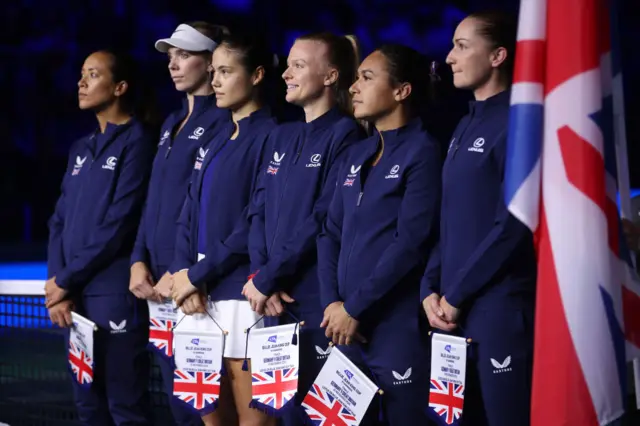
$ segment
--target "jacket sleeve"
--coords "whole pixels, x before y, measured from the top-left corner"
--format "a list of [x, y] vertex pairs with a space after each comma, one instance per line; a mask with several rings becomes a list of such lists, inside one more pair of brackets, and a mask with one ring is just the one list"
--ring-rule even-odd
[[177, 222], [174, 252], [173, 260], [169, 268], [169, 272], [173, 274], [183, 269], [189, 268], [192, 264], [190, 228], [191, 228], [191, 203], [192, 197], [191, 190], [193, 182], [193, 177], [184, 196], [183, 205]]
[[440, 294], [440, 282], [441, 262], [440, 243], [439, 241], [430, 253], [425, 273], [421, 281], [420, 294], [420, 302], [421, 302], [433, 293]]
[[65, 264], [63, 250], [62, 239], [65, 216], [65, 184], [69, 171], [68, 167], [61, 185], [61, 193], [56, 203], [54, 212], [48, 222], [49, 232], [49, 238], [47, 252], [47, 278], [51, 278], [55, 276], [64, 268]]
[[250, 271], [254, 273], [261, 269], [263, 265], [267, 262], [267, 251], [265, 219], [266, 178], [267, 179], [266, 171], [270, 158], [270, 154], [272, 150], [270, 145], [268, 145], [264, 152], [261, 169], [258, 176], [258, 181], [249, 206], [248, 213], [248, 221], [250, 225], [248, 240], [248, 248], [250, 260]]
[[422, 160], [407, 171], [405, 193], [398, 214], [396, 234], [394, 242], [389, 245], [375, 264], [369, 277], [364, 278], [362, 285], [345, 301], [345, 309], [353, 318], [358, 318], [370, 307], [385, 296], [406, 275], [423, 261], [437, 239], [441, 186], [439, 151], [434, 147], [428, 151], [422, 151], [419, 156]]
[[[204, 259], [189, 267], [188, 276], [191, 283], [197, 287], [202, 288], [208, 283], [215, 287], [215, 280], [229, 273], [245, 260], [249, 253], [248, 248], [250, 225], [248, 217], [249, 203], [243, 210], [234, 227], [230, 235], [225, 238], [224, 241], [218, 241], [215, 245], [207, 247]], [[249, 194], [254, 194], [261, 171], [261, 160], [266, 138], [261, 141], [255, 142], [260, 148], [254, 164], [254, 174]]]
[[[517, 247], [533, 235], [529, 229], [509, 212], [502, 196], [496, 210], [493, 228], [468, 259], [464, 266], [456, 274], [452, 282], [447, 284], [447, 290], [444, 295], [449, 303], [455, 307], [459, 307], [489, 284], [493, 278], [513, 256], [518, 254]], [[499, 166], [503, 179], [506, 153], [506, 134], [501, 139], [501, 143], [495, 145], [492, 151]], [[504, 181], [500, 189], [500, 194], [504, 194]]]
[[321, 232], [317, 237], [318, 267], [318, 275], [320, 283], [320, 294], [322, 307], [323, 309], [332, 303], [338, 301], [342, 301], [338, 289], [338, 263], [341, 247], [342, 228], [344, 211], [343, 202], [343, 195], [340, 187], [336, 187], [329, 208], [326, 219]]
[[311, 214], [293, 230], [291, 236], [282, 247], [274, 250], [275, 254], [260, 270], [253, 279], [254, 284], [261, 293], [269, 295], [277, 290], [277, 278], [293, 274], [301, 264], [301, 260], [316, 248], [316, 238], [322, 230], [322, 225], [326, 218], [328, 209], [335, 190], [338, 171], [342, 160], [351, 144], [359, 139], [360, 134], [357, 128], [345, 135], [329, 165], [328, 171], [322, 186], [322, 191], [315, 203]]
[[153, 144], [146, 136], [133, 142], [125, 151], [123, 165], [119, 172], [118, 179], [111, 203], [101, 224], [91, 231], [91, 237], [89, 241], [56, 275], [56, 283], [61, 287], [71, 291], [82, 288], [88, 281], [90, 277], [113, 261], [125, 241], [139, 224], [140, 216], [146, 193], [153, 152]]
[[146, 243], [145, 219], [146, 203], [142, 213], [140, 222], [138, 226], [137, 234], [131, 257], [130, 264], [132, 265], [138, 262], [149, 263], [149, 254]]

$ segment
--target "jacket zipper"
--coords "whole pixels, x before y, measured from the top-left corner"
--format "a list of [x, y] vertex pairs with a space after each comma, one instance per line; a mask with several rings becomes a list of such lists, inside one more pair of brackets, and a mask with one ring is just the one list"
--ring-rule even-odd
[[[192, 205], [192, 210], [194, 210], [194, 215], [189, 222], [194, 224], [193, 229], [190, 233], [190, 237], [192, 242], [191, 249], [195, 254], [194, 258], [197, 262], [199, 229], [200, 225], [199, 220], [199, 215], [201, 207], [201, 193], [205, 172], [206, 171], [205, 162], [203, 161], [199, 174], [195, 196], [197, 196], [197, 200], [194, 198]], [[235, 123], [230, 129], [225, 140], [216, 151], [212, 152], [212, 153], [207, 164], [207, 167], [219, 153], [224, 149], [235, 131]], [[212, 141], [216, 136], [213, 136], [208, 142]], [[193, 207], [197, 207], [197, 211], [193, 209]], [[190, 212], [190, 217], [192, 212]]]

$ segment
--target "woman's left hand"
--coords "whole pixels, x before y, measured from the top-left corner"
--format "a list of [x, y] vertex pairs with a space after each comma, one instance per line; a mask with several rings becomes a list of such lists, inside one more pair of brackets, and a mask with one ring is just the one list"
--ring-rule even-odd
[[187, 297], [181, 307], [182, 312], [186, 315], [192, 315], [196, 313], [206, 313], [206, 309], [207, 299], [204, 293], [199, 291], [194, 293]]
[[180, 307], [188, 297], [197, 292], [198, 288], [193, 285], [190, 281], [188, 277], [187, 270], [183, 270], [175, 273], [172, 277], [171, 297], [175, 301], [177, 306]]

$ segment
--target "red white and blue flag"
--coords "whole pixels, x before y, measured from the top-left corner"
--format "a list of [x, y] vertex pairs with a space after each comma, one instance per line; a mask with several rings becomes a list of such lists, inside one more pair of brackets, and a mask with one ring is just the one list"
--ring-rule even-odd
[[82, 385], [87, 385], [93, 383], [93, 361], [83, 350], [78, 347], [71, 341], [69, 343], [69, 349], [68, 358], [69, 364], [77, 382]]
[[317, 384], [313, 385], [303, 400], [302, 404], [311, 422], [315, 426], [356, 426], [360, 423], [355, 416], [341, 404], [338, 400], [334, 398], [328, 393], [323, 391]]
[[433, 409], [440, 417], [443, 423], [448, 425], [457, 424], [461, 417], [463, 409], [465, 385], [460, 384], [456, 384], [442, 380], [430, 379], [430, 386], [429, 407]]
[[298, 387], [298, 368], [286, 368], [263, 372], [257, 372], [252, 374], [252, 397], [254, 401], [259, 403], [274, 410], [278, 410], [284, 407], [296, 394]]
[[510, 212], [534, 232], [538, 258], [538, 271], [531, 426], [550, 426], [571, 425], [592, 426], [609, 424], [624, 415], [626, 361], [635, 355], [640, 345], [640, 287], [630, 267], [629, 255], [622, 236], [616, 201], [617, 182], [616, 155], [625, 157], [626, 152], [616, 151], [613, 120], [613, 80], [620, 70], [612, 60], [611, 21], [613, 2], [605, 0], [521, 0], [514, 81], [512, 92], [505, 184], [505, 198]]
[[168, 357], [173, 357], [173, 332], [174, 322], [170, 320], [164, 320], [156, 318], [150, 318], [149, 323], [149, 343], [162, 354]]
[[196, 372], [176, 369], [174, 373], [173, 395], [183, 401], [202, 414], [206, 414], [206, 412], [212, 411], [216, 408], [220, 393], [220, 381], [221, 377], [219, 372], [212, 373], [200, 371]]

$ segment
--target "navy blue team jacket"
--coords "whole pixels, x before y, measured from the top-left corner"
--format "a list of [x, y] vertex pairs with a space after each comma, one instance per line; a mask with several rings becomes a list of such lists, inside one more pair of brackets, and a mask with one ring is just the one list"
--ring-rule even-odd
[[452, 306], [460, 307], [468, 302], [477, 302], [495, 304], [496, 299], [519, 297], [534, 298], [536, 269], [532, 233], [508, 212], [504, 199], [503, 185], [509, 112], [510, 91], [504, 91], [484, 101], [474, 101], [470, 103], [470, 112], [460, 122], [453, 135], [443, 170], [443, 191], [441, 212], [440, 237], [437, 254], [430, 259], [421, 286], [421, 300], [434, 292], [443, 295]]
[[96, 132], [75, 142], [71, 147], [67, 170], [62, 183], [61, 194], [49, 223], [50, 235], [48, 250], [48, 277], [55, 276], [57, 285], [74, 293], [82, 291], [86, 294], [108, 294], [128, 292], [129, 278], [129, 260], [146, 193], [154, 150], [153, 135], [140, 123], [134, 119], [123, 125], [107, 124], [104, 133]]
[[251, 228], [249, 242], [252, 272], [256, 273], [253, 279], [254, 284], [261, 293], [268, 295], [278, 290], [286, 290], [299, 302], [304, 303], [303, 299], [314, 299], [318, 305], [319, 285], [317, 274], [316, 238], [321, 230], [335, 188], [339, 159], [352, 143], [364, 137], [364, 132], [353, 119], [346, 116], [334, 107], [323, 115], [308, 123], [300, 122], [283, 124], [273, 132], [269, 140], [269, 148], [265, 153], [259, 187], [254, 196], [250, 212]]
[[[437, 241], [441, 186], [441, 158], [438, 144], [424, 130], [421, 120], [414, 119], [404, 127], [375, 135], [358, 145], [358, 150], [354, 149], [340, 175], [323, 232], [318, 237], [319, 275], [321, 283], [321, 296], [323, 308], [336, 301], [344, 301], [345, 310], [353, 317], [361, 320], [363, 316], [382, 320], [389, 315], [417, 317], [417, 302], [421, 276], [431, 249]], [[380, 143], [380, 136], [384, 141], [383, 155], [377, 165], [371, 166]]]
[[[235, 129], [233, 122], [228, 124], [207, 145], [200, 148], [193, 170], [191, 183], [179, 220], [175, 254], [171, 269], [172, 273], [188, 268], [188, 277], [195, 286], [208, 289], [212, 300], [244, 300], [241, 292], [249, 274], [248, 237], [249, 230], [248, 207], [252, 194], [256, 187], [264, 147], [270, 131], [277, 125], [268, 108], [264, 108], [237, 122], [241, 130], [236, 140], [229, 140]], [[202, 261], [197, 262], [198, 253], [206, 255]]]
[[187, 190], [198, 148], [213, 137], [223, 124], [230, 121], [229, 110], [217, 108], [215, 95], [194, 97], [192, 114], [177, 135], [172, 137], [176, 128], [188, 114], [187, 98], [183, 100], [181, 109], [169, 115], [163, 124], [157, 153], [154, 162], [144, 210], [131, 260], [132, 264], [139, 261], [146, 263], [151, 269], [155, 279], [159, 279], [168, 269], [173, 259], [177, 228], [177, 223]]

